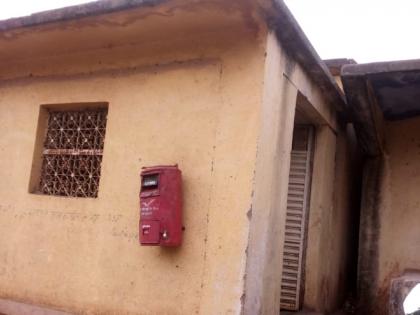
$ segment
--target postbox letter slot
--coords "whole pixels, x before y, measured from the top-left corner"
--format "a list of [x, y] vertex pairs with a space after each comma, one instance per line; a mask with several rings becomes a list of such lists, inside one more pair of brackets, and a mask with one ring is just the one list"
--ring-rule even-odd
[[141, 175], [140, 208], [140, 215], [139, 236], [141, 245], [152, 246], [180, 246], [182, 241], [182, 187], [181, 172], [177, 166], [156, 166], [152, 167], [143, 168]]
[[159, 188], [158, 187], [159, 178], [158, 174], [149, 174], [151, 175], [147, 175], [143, 176], [142, 185], [142, 190], [147, 190]]

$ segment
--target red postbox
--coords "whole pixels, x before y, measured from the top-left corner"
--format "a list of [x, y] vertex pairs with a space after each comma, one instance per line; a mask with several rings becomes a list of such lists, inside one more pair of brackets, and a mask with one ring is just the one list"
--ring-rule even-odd
[[144, 167], [141, 173], [140, 211], [139, 237], [141, 245], [158, 246], [177, 246], [181, 245], [182, 239], [182, 191], [181, 172], [176, 164], [175, 166], [166, 166]]

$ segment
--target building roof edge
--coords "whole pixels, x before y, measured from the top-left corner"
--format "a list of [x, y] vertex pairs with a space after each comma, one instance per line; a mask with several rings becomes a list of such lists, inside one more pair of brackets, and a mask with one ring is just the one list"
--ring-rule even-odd
[[[325, 63], [319, 56], [288, 8], [285, 4], [283, 0], [259, 0], [260, 4], [264, 3], [265, 9], [263, 9], [269, 27], [274, 28], [280, 41], [288, 53], [300, 63], [311, 78], [319, 84], [322, 91], [339, 112], [346, 112], [346, 101], [344, 95], [338, 86]], [[24, 28], [29, 28], [51, 23], [58, 23], [82, 18], [92, 16], [127, 10], [142, 7], [153, 7], [172, 0], [101, 0], [78, 5], [61, 8], [32, 14], [28, 16], [18, 17], [0, 21], [0, 32], [10, 31], [15, 29]]]

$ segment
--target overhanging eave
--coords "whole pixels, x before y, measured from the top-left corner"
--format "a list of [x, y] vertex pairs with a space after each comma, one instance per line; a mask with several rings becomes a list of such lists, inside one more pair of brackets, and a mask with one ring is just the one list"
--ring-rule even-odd
[[370, 156], [380, 154], [383, 150], [383, 126], [384, 121], [388, 121], [405, 119], [417, 116], [420, 116], [420, 104], [418, 101], [420, 98], [420, 60], [408, 60], [406, 61], [380, 62], [376, 63], [347, 65], [342, 68], [341, 75], [351, 117], [354, 123], [360, 144], [364, 153]]

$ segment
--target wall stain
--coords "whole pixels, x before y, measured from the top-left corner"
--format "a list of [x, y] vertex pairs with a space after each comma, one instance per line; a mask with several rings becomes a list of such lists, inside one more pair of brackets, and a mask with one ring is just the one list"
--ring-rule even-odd
[[360, 227], [358, 274], [358, 315], [370, 315], [375, 314], [376, 305], [375, 302], [378, 289], [379, 267], [379, 240], [381, 227], [380, 222], [381, 192], [381, 185], [384, 174], [384, 157], [380, 156], [374, 158], [370, 158], [365, 161], [363, 177], [362, 191], [363, 195], [362, 197]]

